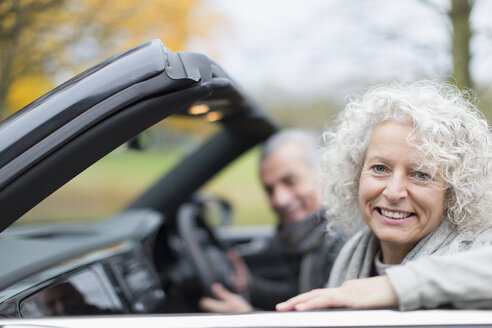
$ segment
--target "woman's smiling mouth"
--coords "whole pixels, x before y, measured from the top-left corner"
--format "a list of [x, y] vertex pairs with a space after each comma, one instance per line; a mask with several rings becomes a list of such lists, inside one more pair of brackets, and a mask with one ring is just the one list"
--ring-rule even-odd
[[376, 206], [375, 210], [379, 213], [381, 218], [385, 223], [394, 224], [402, 224], [408, 221], [413, 217], [415, 216], [415, 213], [411, 212], [394, 211], [385, 209]]

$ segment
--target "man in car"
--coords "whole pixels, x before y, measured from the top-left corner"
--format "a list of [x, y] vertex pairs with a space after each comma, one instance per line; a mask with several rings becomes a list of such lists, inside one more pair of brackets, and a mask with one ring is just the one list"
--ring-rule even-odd
[[[287, 277], [280, 280], [251, 274], [238, 251], [230, 251], [230, 257], [235, 267], [235, 276], [232, 280], [235, 294], [221, 285], [214, 285], [211, 290], [215, 298], [203, 298], [200, 302], [200, 307], [204, 310], [214, 312], [243, 312], [258, 308], [264, 310], [275, 310], [275, 304], [301, 292], [323, 286], [327, 279], [334, 260], [344, 242], [343, 234], [327, 237], [326, 232], [326, 221], [319, 198], [318, 170], [319, 159], [317, 138], [307, 132], [299, 130], [285, 130], [274, 135], [264, 144], [260, 158], [260, 177], [271, 207], [277, 216], [278, 224], [276, 235], [255, 252], [255, 256], [269, 255], [271, 259], [280, 259], [288, 272]], [[242, 255], [251, 259], [251, 254], [243, 250]], [[246, 302], [244, 296], [249, 299], [250, 303]]]

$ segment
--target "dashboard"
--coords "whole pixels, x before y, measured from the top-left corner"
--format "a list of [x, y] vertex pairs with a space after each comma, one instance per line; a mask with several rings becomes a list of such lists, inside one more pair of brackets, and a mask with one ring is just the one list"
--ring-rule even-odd
[[[0, 282], [17, 279], [0, 291], [0, 316], [30, 318], [48, 316], [73, 315], [122, 314], [153, 313], [162, 312], [167, 296], [161, 284], [161, 280], [152, 260], [155, 237], [161, 227], [163, 221], [159, 214], [151, 211], [139, 211], [135, 210], [105, 222], [80, 226], [56, 227], [34, 227], [14, 229], [2, 235], [0, 243], [14, 248], [17, 243], [30, 244], [29, 252], [20, 252], [23, 256], [13, 254], [12, 259], [1, 269]], [[42, 230], [51, 231], [50, 235]]]
[[[151, 313], [159, 310], [159, 306], [163, 304], [166, 296], [160, 284], [158, 276], [139, 249], [127, 251], [94, 263], [85, 265], [75, 270], [45, 282], [29, 292], [20, 301], [20, 316], [25, 317], [35, 317], [65, 315], [86, 315], [109, 314], [138, 313]], [[116, 245], [112, 248], [125, 248], [124, 245]]]

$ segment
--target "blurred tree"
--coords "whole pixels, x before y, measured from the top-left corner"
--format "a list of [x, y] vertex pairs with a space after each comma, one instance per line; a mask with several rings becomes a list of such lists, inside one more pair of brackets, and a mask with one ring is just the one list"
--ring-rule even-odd
[[221, 23], [220, 17], [200, 16], [199, 11], [200, 0], [122, 0], [118, 1], [100, 0], [0, 0], [0, 118], [5, 116], [24, 106], [67, 78], [108, 56], [154, 38], [160, 38], [171, 50], [183, 50], [190, 36], [206, 36], [216, 25]]
[[462, 0], [452, 0], [451, 9], [448, 14], [452, 24], [452, 47], [453, 69], [453, 75], [455, 82], [460, 89], [467, 88], [474, 88], [469, 69], [471, 57], [470, 52], [470, 43], [472, 36], [472, 30], [470, 26], [470, 15], [474, 1]]
[[[60, 8], [62, 4], [62, 0], [27, 1], [17, 0], [5, 0], [0, 2], [0, 117], [4, 116], [8, 107], [7, 102], [7, 97], [13, 85], [22, 78], [29, 80], [29, 76], [38, 76], [43, 73], [43, 63], [47, 54], [46, 46], [49, 44], [54, 47], [52, 38], [50, 36], [52, 29], [49, 27], [56, 24], [55, 16], [60, 16], [56, 13]], [[49, 11], [54, 15], [45, 15]]]
[[475, 0], [449, 0], [449, 9], [443, 9], [443, 2], [438, 3], [434, 0], [417, 0], [444, 17], [449, 23], [450, 29], [450, 49], [453, 65], [451, 75], [452, 82], [456, 84], [458, 88], [473, 88], [474, 84], [470, 72], [470, 63], [471, 59], [470, 44], [473, 37], [473, 31], [471, 27], [470, 18]]

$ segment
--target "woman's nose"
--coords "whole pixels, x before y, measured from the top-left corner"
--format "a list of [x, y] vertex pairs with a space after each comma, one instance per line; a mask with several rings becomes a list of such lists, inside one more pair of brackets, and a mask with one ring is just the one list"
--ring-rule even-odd
[[408, 196], [406, 185], [406, 180], [402, 175], [396, 174], [388, 178], [386, 186], [383, 191], [383, 195], [388, 201], [392, 202], [396, 202]]

